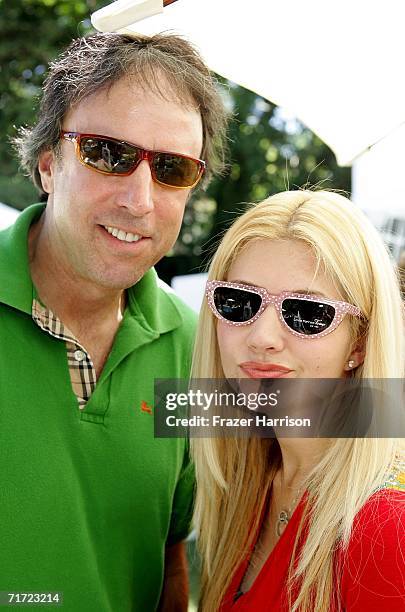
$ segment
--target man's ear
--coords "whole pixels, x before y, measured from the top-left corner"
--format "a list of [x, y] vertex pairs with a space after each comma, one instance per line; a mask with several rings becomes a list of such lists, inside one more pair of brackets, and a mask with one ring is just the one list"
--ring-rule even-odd
[[39, 157], [38, 170], [41, 178], [42, 186], [44, 191], [49, 194], [53, 193], [54, 187], [54, 174], [55, 160], [54, 155], [52, 151], [48, 150], [41, 153]]

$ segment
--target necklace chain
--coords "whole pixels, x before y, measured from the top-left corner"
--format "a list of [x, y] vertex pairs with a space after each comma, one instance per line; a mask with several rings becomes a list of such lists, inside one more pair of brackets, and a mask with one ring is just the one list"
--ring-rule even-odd
[[276, 522], [275, 528], [277, 539], [281, 536], [283, 532], [291, 518], [292, 514], [299, 499], [299, 497], [302, 491], [303, 485], [301, 485], [297, 490], [297, 492], [290, 505], [287, 507], [282, 508], [277, 517]]

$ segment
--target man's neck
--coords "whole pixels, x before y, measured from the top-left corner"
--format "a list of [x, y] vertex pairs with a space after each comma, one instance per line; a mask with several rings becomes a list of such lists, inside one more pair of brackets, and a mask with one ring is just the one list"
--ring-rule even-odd
[[30, 228], [28, 239], [29, 257], [29, 262], [32, 279], [41, 301], [60, 318], [71, 331], [85, 328], [89, 323], [92, 327], [97, 320], [102, 325], [108, 322], [115, 331], [122, 319], [125, 303], [125, 294], [123, 290], [110, 289], [99, 286], [90, 280], [84, 279], [73, 271], [63, 256], [53, 245], [49, 237], [43, 215], [39, 221]]

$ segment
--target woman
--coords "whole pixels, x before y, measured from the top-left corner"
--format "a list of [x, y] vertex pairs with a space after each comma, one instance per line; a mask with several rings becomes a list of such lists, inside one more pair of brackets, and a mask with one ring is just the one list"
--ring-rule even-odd
[[[201, 609], [205, 612], [259, 610], [320, 612], [344, 610], [357, 611], [405, 610], [405, 521], [402, 441], [397, 439], [353, 439], [291, 438], [265, 439], [255, 437], [198, 439], [192, 441], [198, 483], [195, 516], [203, 562]], [[377, 232], [358, 209], [343, 196], [327, 192], [296, 191], [278, 194], [249, 209], [227, 232], [211, 263], [206, 302], [202, 309], [196, 345], [193, 374], [194, 378], [402, 378], [404, 373], [403, 313], [397, 278], [388, 254]]]

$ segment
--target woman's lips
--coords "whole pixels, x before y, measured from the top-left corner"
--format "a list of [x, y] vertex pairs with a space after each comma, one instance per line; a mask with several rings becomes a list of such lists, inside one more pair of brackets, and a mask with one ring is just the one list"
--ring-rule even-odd
[[252, 378], [279, 378], [286, 377], [292, 370], [284, 366], [277, 364], [268, 364], [256, 362], [244, 362], [238, 365], [246, 375]]

